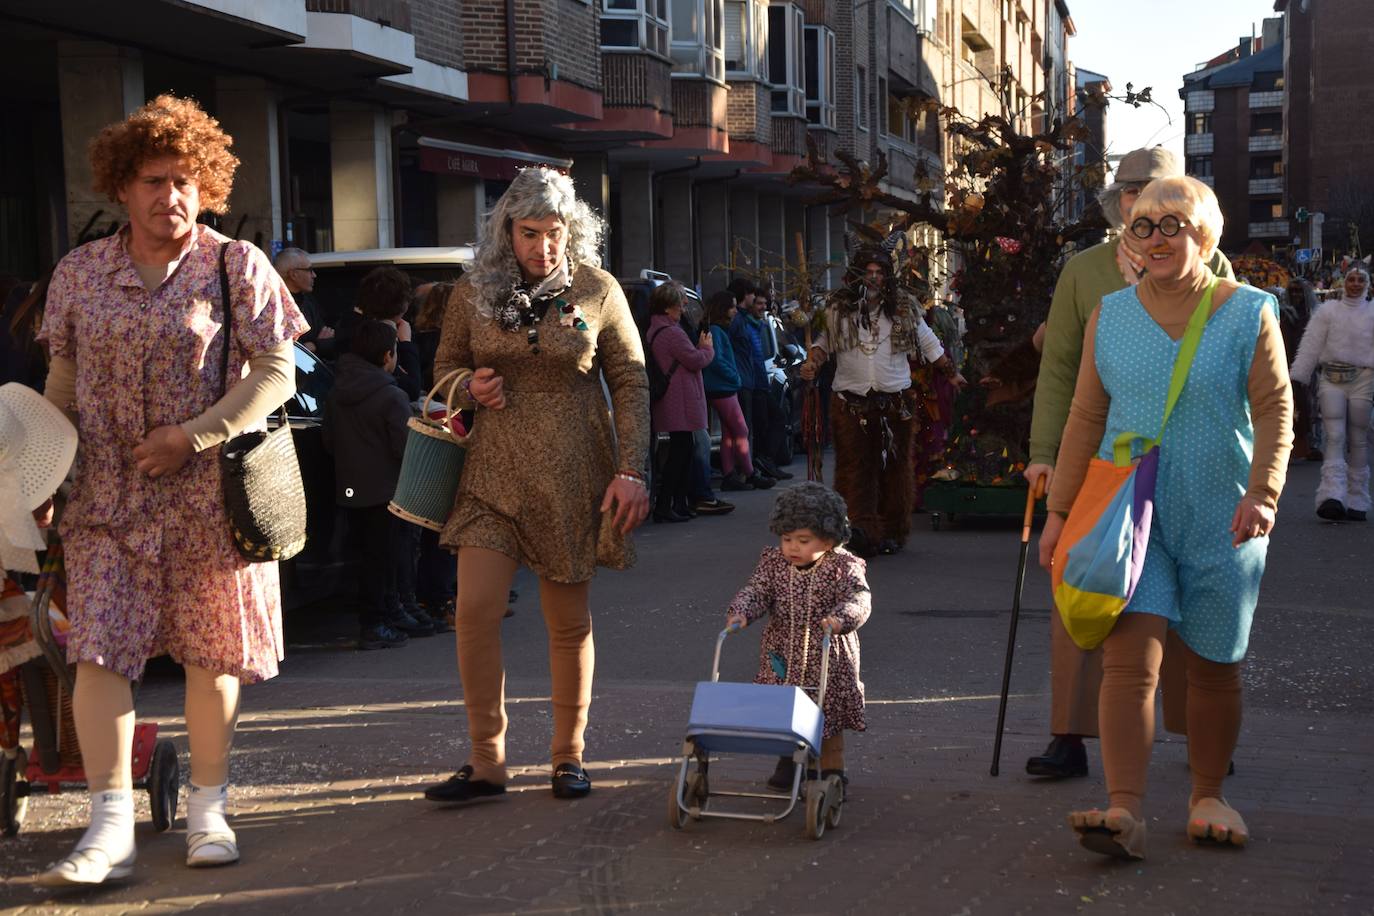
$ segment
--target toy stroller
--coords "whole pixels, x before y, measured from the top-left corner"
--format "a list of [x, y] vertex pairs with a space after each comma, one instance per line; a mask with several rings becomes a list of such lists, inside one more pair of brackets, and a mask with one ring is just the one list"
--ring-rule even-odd
[[[827, 629], [822, 641], [820, 680], [815, 687], [718, 682], [722, 645], [736, 629], [725, 629], [717, 636], [711, 681], [697, 683], [683, 747], [683, 758], [669, 796], [669, 821], [674, 828], [681, 829], [689, 818], [716, 817], [772, 823], [787, 817], [802, 800], [806, 816], [805, 835], [819, 840], [827, 828], [840, 824], [845, 792], [840, 776], [805, 780], [805, 795], [802, 799], [804, 774], [817, 771], [824, 724], [822, 710], [827, 682], [831, 635]], [[791, 757], [794, 764], [793, 780], [785, 808], [779, 813], [750, 813], [709, 807], [712, 799], [724, 797], [756, 798], [783, 801], [777, 793], [726, 791], [711, 792], [708, 779], [711, 754], [725, 753]], [[817, 696], [814, 703], [806, 693], [813, 689]], [[689, 776], [689, 765], [695, 762], [695, 767]]]
[[[65, 661], [66, 619], [61, 607], [65, 588], [61, 546], [53, 537], [31, 606], [28, 623], [31, 635], [41, 654], [0, 675], [0, 710], [4, 716], [0, 732], [0, 834], [16, 836], [27, 813], [27, 803], [34, 786], [45, 787], [50, 794], [58, 794], [63, 784], [81, 784], [86, 782], [70, 704], [76, 674]], [[157, 723], [136, 723], [133, 730], [132, 773], [135, 785], [149, 790], [153, 825], [158, 832], [169, 830], [175, 818], [179, 791], [180, 771], [175, 747], [169, 740], [157, 741]], [[31, 756], [18, 742], [19, 719], [27, 708], [34, 739]]]

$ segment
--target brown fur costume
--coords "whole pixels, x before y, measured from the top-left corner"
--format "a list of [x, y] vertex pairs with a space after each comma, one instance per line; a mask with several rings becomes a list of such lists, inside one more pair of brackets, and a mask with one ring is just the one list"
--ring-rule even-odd
[[[914, 494], [912, 454], [917, 423], [913, 409], [914, 395], [908, 390], [868, 400], [832, 394], [831, 421], [836, 463], [834, 487], [846, 500], [853, 529], [861, 530], [867, 547], [875, 548], [880, 540], [890, 539], [902, 546], [910, 533]], [[884, 467], [884, 419], [892, 435]]]

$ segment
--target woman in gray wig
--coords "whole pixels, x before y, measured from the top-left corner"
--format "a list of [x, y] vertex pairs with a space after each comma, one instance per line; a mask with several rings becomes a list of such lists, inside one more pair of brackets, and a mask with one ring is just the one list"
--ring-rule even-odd
[[[452, 778], [425, 791], [431, 801], [461, 804], [504, 796], [507, 777], [500, 626], [515, 569], [523, 564], [539, 576], [541, 606], [548, 630], [554, 724], [551, 752], [553, 794], [561, 799], [585, 796], [592, 786], [581, 763], [594, 664], [588, 586], [597, 565], [623, 570], [634, 562], [628, 535], [647, 516], [648, 502], [643, 473], [649, 436], [648, 387], [639, 335], [617, 280], [598, 266], [603, 223], [576, 194], [569, 176], [546, 167], [523, 168], [487, 218], [476, 265], [455, 286], [446, 308], [434, 369], [436, 379], [455, 369], [472, 370], [463, 388], [477, 417], [456, 501], [440, 542], [457, 553], [456, 639], [471, 748], [469, 760]], [[614, 411], [608, 409], [601, 383], [604, 376]]]

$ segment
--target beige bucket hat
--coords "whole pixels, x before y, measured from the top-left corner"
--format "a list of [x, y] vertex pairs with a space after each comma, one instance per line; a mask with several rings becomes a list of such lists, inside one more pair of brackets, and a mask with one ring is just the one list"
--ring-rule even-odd
[[53, 495], [66, 476], [74, 460], [78, 438], [76, 429], [61, 411], [36, 391], [18, 383], [0, 385], [0, 564], [3, 568], [29, 572], [38, 572], [34, 551], [46, 548], [44, 535], [33, 520], [32, 512]]

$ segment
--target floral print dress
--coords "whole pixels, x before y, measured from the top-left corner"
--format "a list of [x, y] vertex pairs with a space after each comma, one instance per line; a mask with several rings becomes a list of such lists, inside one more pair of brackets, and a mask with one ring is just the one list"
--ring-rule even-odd
[[[149, 658], [166, 652], [179, 662], [254, 682], [275, 676], [282, 653], [280, 590], [276, 563], [247, 563], [234, 549], [223, 501], [217, 448], [203, 449], [177, 473], [153, 479], [138, 471], [132, 451], [154, 427], [183, 423], [201, 414], [222, 396], [223, 313], [218, 266], [219, 248], [228, 238], [199, 224], [178, 266], [154, 291], [148, 292], [126, 250], [126, 231], [76, 248], [60, 261], [51, 279], [42, 333], [53, 356], [75, 360], [79, 445], [74, 486], [59, 529], [64, 541], [71, 633], [67, 649], [70, 662], [91, 662], [135, 680]], [[240, 378], [246, 361], [300, 335], [308, 326], [279, 277], [258, 247], [232, 241], [226, 254], [235, 330], [229, 362], [231, 380]]]
[[767, 614], [770, 618], [762, 635], [759, 667], [754, 683], [817, 686], [821, 671], [822, 619], [833, 616], [842, 621], [841, 633], [832, 637], [829, 656], [828, 680], [823, 709], [825, 738], [844, 730], [865, 731], [864, 686], [860, 678], [860, 646], [856, 631], [871, 615], [871, 595], [866, 579], [866, 562], [841, 548], [831, 551], [806, 570], [793, 566], [776, 546], [765, 548], [752, 575], [731, 603], [727, 616], [741, 614], [751, 623]]

